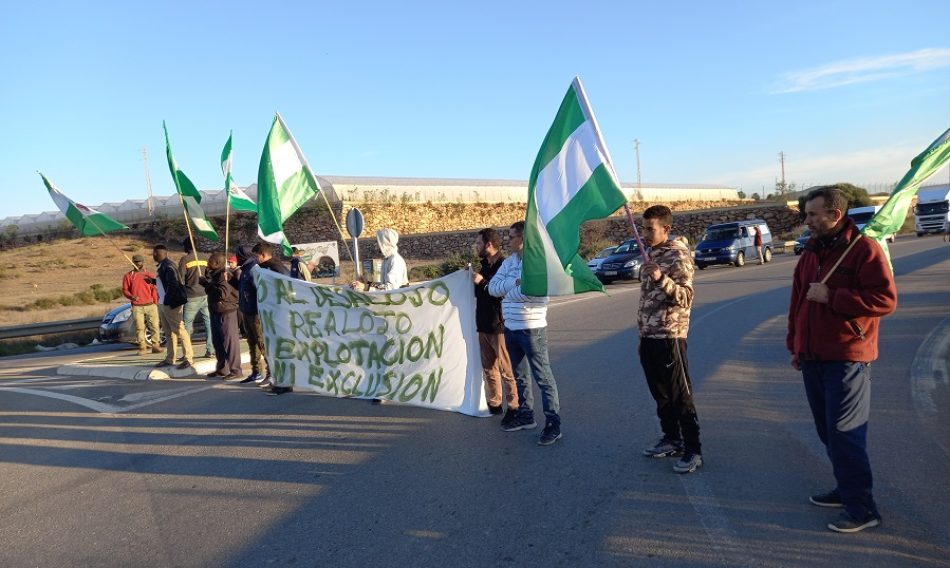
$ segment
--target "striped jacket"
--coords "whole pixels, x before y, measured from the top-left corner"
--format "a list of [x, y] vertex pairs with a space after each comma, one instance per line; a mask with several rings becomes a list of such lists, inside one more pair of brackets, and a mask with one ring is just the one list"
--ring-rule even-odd
[[493, 296], [502, 298], [502, 312], [505, 328], [512, 330], [536, 329], [546, 327], [546, 316], [548, 297], [530, 296], [524, 295], [520, 289], [520, 280], [522, 272], [522, 261], [520, 253], [515, 253], [505, 259], [495, 275], [488, 284], [488, 292]]

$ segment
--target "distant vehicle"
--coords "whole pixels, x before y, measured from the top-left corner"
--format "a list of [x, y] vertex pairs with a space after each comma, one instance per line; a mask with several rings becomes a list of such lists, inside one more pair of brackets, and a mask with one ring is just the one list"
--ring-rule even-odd
[[807, 229], [795, 240], [794, 249], [794, 255], [801, 255], [804, 249], [806, 242], [810, 239], [811, 235], [811, 229]]
[[719, 224], [708, 227], [696, 248], [695, 259], [696, 266], [701, 270], [712, 265], [725, 265], [732, 264], [738, 267], [743, 266], [747, 260], [758, 260], [758, 254], [754, 244], [754, 227], [758, 226], [762, 235], [762, 260], [769, 263], [772, 258], [772, 236], [769, 228], [765, 221], [756, 219]]
[[616, 280], [640, 280], [640, 270], [642, 266], [642, 255], [635, 239], [629, 239], [617, 247], [609, 256], [602, 260], [601, 264], [594, 272], [601, 282], [608, 284]]
[[950, 184], [918, 190], [918, 202], [915, 208], [915, 228], [917, 236], [921, 238], [924, 234], [933, 233], [940, 233], [944, 234], [950, 231], [950, 197]]
[[[98, 341], [103, 343], [118, 342], [136, 344], [137, 340], [134, 318], [132, 318], [131, 303], [126, 303], [109, 310], [103, 317], [98, 330], [97, 337]], [[194, 322], [194, 336], [201, 336], [205, 332], [203, 320], [198, 316]], [[160, 328], [160, 344], [165, 345], [165, 335], [164, 330]], [[149, 342], [153, 342], [147, 326], [146, 329], [146, 336]]]
[[618, 247], [617, 245], [608, 247], [598, 252], [587, 264], [591, 271], [596, 271], [600, 266], [604, 259], [614, 252]]
[[[848, 209], [847, 216], [851, 218], [855, 223], [859, 231], [863, 229], [864, 227], [870, 220], [881, 208], [881, 206], [866, 206], [862, 207], [852, 208]], [[886, 237], [887, 242], [895, 242], [896, 238], [896, 234], [891, 234]]]

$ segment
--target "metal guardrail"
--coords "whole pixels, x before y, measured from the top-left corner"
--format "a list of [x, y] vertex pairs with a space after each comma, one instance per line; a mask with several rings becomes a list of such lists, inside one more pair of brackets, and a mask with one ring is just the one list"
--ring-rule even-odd
[[98, 328], [102, 321], [101, 317], [91, 318], [50, 322], [46, 322], [0, 328], [0, 340], [24, 337], [44, 335], [68, 332], [89, 330]]

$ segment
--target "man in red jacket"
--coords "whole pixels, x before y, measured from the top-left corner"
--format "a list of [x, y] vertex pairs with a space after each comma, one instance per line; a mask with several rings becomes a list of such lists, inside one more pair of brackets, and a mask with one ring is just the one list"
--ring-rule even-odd
[[879, 245], [872, 239], [862, 237], [851, 219], [846, 216], [847, 200], [842, 192], [831, 186], [815, 188], [805, 198], [805, 223], [813, 232], [795, 269], [789, 313], [787, 343], [793, 368], [802, 371], [806, 393], [819, 437], [824, 444], [832, 465], [837, 487], [828, 493], [811, 496], [810, 503], [823, 507], [845, 508], [839, 519], [828, 524], [831, 530], [850, 533], [879, 525], [881, 518], [872, 496], [872, 475], [866, 448], [867, 426], [870, 408], [870, 363], [877, 359], [878, 320], [896, 309], [897, 293], [889, 263]]
[[122, 288], [124, 296], [130, 300], [132, 314], [135, 323], [139, 350], [138, 355], [146, 355], [149, 351], [149, 343], [146, 333], [145, 325], [147, 324], [151, 335], [151, 351], [155, 353], [161, 353], [159, 327], [159, 317], [157, 305], [158, 297], [156, 288], [153, 283], [155, 276], [144, 269], [144, 259], [142, 255], [136, 254], [131, 258], [135, 268], [124, 275]]

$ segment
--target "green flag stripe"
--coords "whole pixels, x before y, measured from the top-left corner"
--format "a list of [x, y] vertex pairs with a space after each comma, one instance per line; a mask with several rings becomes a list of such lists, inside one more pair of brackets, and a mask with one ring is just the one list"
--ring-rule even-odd
[[540, 171], [553, 159], [560, 153], [565, 143], [576, 129], [587, 120], [578, 100], [572, 84], [562, 102], [554, 121], [545, 138], [532, 170], [529, 182], [529, 196], [532, 194], [537, 182], [537, 177]]

